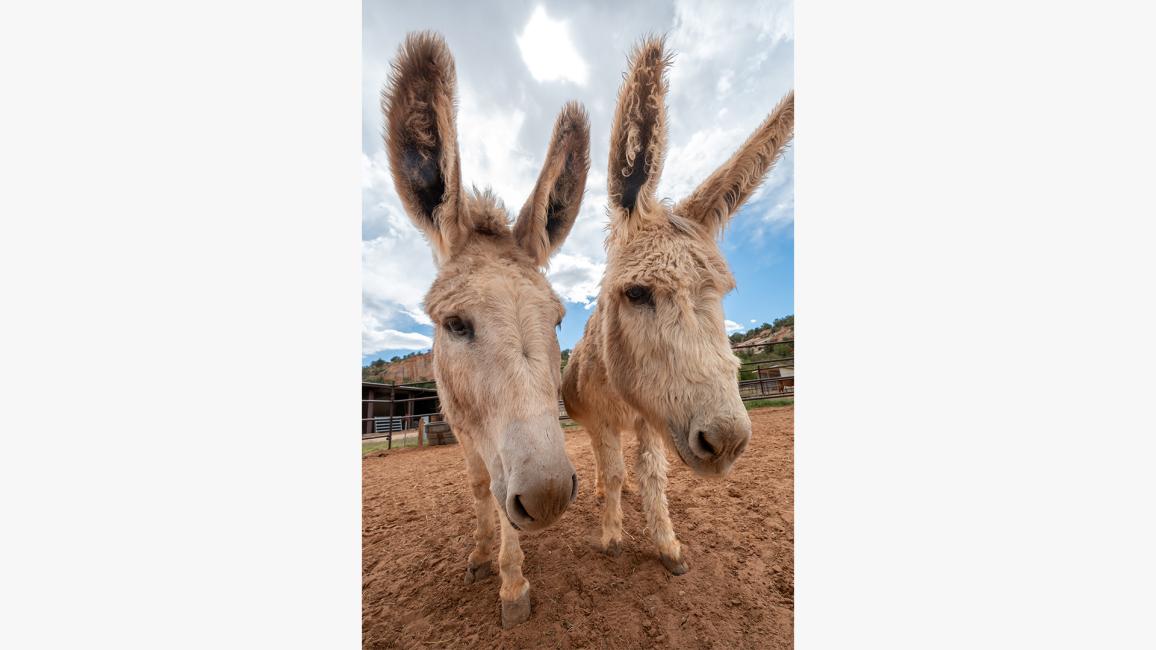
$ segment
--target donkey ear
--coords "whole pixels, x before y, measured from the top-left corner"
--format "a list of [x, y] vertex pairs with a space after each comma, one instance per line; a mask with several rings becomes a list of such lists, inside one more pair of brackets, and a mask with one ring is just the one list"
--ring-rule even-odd
[[513, 230], [516, 241], [529, 253], [539, 266], [544, 266], [553, 252], [560, 247], [575, 221], [581, 202], [590, 165], [589, 152], [590, 135], [589, 120], [585, 109], [577, 102], [568, 102], [557, 117], [544, 165], [534, 189], [521, 211]]
[[673, 210], [678, 214], [702, 224], [708, 233], [717, 234], [730, 217], [737, 211], [762, 182], [780, 155], [786, 143], [793, 137], [794, 115], [794, 94], [792, 89], [780, 102], [776, 108], [730, 159], [720, 167], [689, 196], [680, 202]]
[[455, 101], [456, 73], [453, 59], [443, 38], [433, 32], [416, 32], [408, 35], [400, 47], [381, 101], [385, 122], [384, 136], [395, 187], [410, 218], [427, 236], [440, 263], [445, 260], [463, 235], [459, 216], [461, 212], [460, 169], [455, 121]]
[[671, 63], [671, 56], [664, 51], [664, 38], [652, 37], [641, 42], [630, 55], [630, 68], [620, 88], [611, 130], [608, 182], [609, 201], [613, 219], [632, 219], [650, 210], [657, 201], [655, 196], [666, 150], [667, 136], [665, 99], [667, 91], [666, 71]]

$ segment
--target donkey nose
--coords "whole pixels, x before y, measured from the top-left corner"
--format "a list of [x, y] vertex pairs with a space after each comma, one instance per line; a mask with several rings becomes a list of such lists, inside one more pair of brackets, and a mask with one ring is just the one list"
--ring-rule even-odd
[[577, 495], [577, 475], [573, 473], [564, 480], [543, 480], [532, 486], [527, 486], [508, 497], [506, 507], [507, 514], [511, 521], [518, 529], [530, 531], [546, 528], [560, 517]]
[[745, 449], [750, 437], [750, 426], [726, 426], [701, 429], [696, 431], [690, 436], [689, 445], [693, 453], [698, 457], [709, 462], [732, 460], [741, 454]]

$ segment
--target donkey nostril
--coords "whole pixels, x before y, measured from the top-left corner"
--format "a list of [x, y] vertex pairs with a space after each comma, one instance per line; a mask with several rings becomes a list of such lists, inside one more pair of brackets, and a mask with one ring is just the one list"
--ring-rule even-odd
[[576, 498], [578, 490], [578, 483], [576, 473], [572, 474], [572, 491], [570, 497], [570, 502], [573, 502]]
[[698, 438], [698, 441], [702, 449], [710, 456], [716, 456], [717, 452], [713, 445], [708, 441], [705, 432], [699, 430], [696, 434]]
[[530, 521], [534, 521], [534, 519], [528, 512], [523, 504], [519, 495], [515, 495], [514, 500], [514, 505], [516, 514]]

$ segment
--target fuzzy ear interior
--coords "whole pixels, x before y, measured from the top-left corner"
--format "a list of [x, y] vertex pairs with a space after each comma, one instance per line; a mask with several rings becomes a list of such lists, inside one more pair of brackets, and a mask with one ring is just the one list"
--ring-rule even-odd
[[667, 143], [666, 109], [665, 100], [668, 86], [665, 74], [671, 63], [671, 57], [665, 50], [664, 38], [652, 37], [642, 41], [630, 55], [629, 69], [619, 90], [615, 114], [612, 120], [608, 177], [608, 192], [613, 221], [630, 220], [651, 210], [657, 202], [656, 191], [662, 170]]
[[443, 38], [433, 32], [416, 32], [407, 35], [393, 62], [390, 77], [382, 94], [382, 108], [385, 118], [384, 137], [394, 183], [408, 216], [427, 237], [439, 262], [445, 260], [462, 237], [460, 220], [461, 208], [460, 167], [455, 120], [456, 73], [453, 58]]
[[794, 93], [792, 89], [779, 103], [773, 111], [737, 151], [690, 195], [678, 203], [674, 209], [676, 213], [703, 225], [706, 232], [716, 235], [763, 181], [780, 156], [785, 146], [793, 137], [794, 115]]
[[545, 266], [551, 254], [560, 247], [572, 228], [580, 207], [589, 168], [589, 118], [584, 108], [577, 102], [567, 103], [557, 117], [544, 164], [534, 189], [521, 210], [513, 230], [516, 241], [536, 262], [538, 266]]

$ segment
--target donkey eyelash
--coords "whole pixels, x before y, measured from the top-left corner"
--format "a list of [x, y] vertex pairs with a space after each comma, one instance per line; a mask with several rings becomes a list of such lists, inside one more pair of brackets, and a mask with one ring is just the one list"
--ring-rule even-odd
[[472, 323], [457, 316], [452, 316], [444, 321], [444, 327], [454, 336], [471, 340], [474, 338], [474, 329]]
[[626, 288], [624, 295], [632, 304], [640, 306], [648, 306], [653, 307], [654, 303], [653, 294], [650, 288], [640, 285], [633, 285]]

